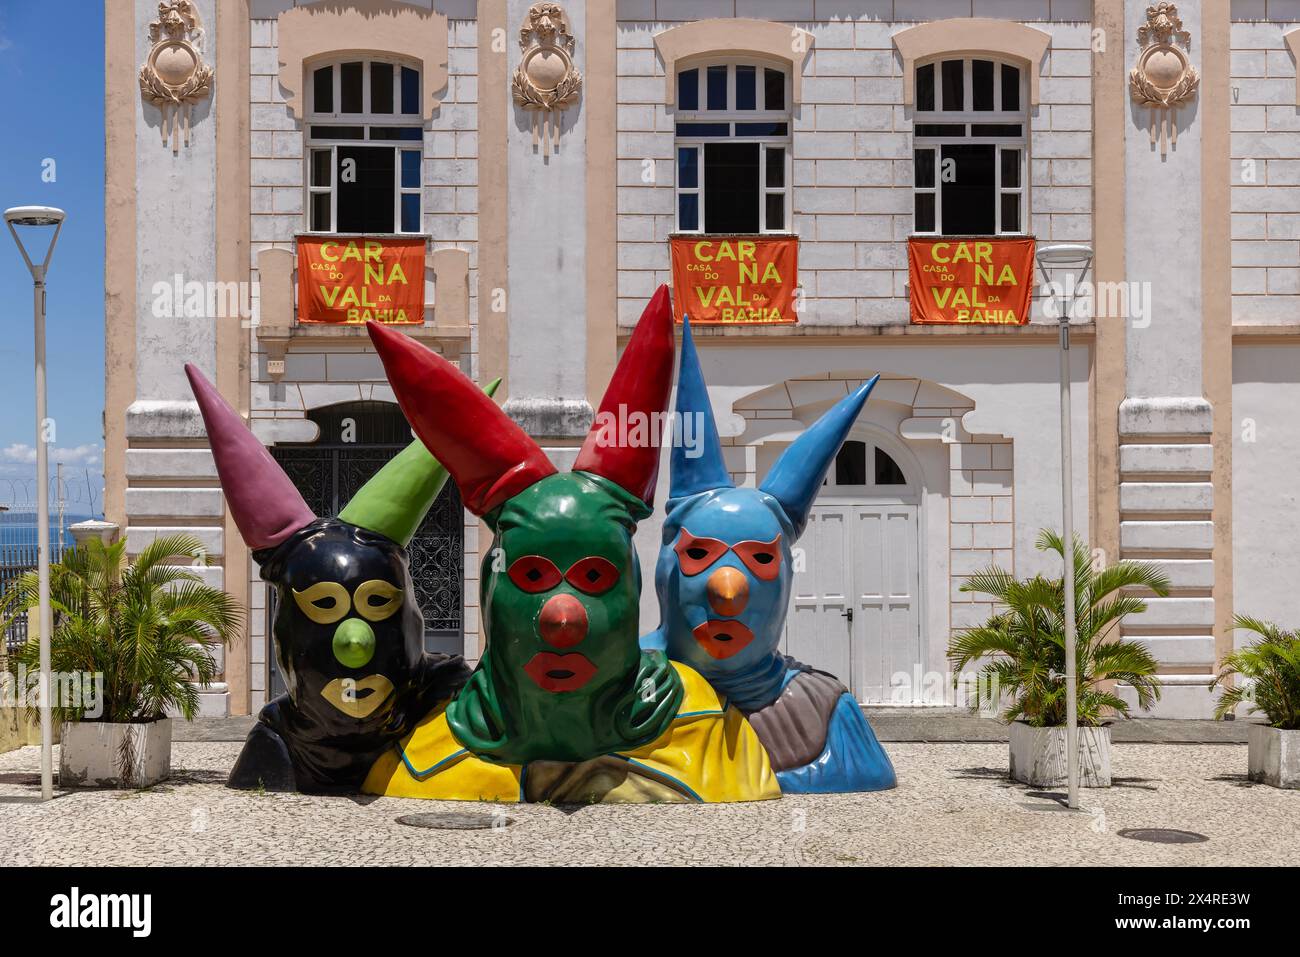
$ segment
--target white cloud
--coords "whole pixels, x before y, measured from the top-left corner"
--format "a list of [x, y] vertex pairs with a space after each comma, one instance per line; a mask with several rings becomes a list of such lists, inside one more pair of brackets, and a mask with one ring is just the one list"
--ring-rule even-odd
[[[49, 454], [49, 460], [52, 465], [60, 462], [69, 467], [88, 467], [98, 465], [102, 462], [102, 447], [97, 444], [87, 444], [69, 448], [51, 447]], [[36, 447], [21, 443], [14, 443], [0, 450], [0, 463], [11, 465], [35, 465], [37, 460]]]

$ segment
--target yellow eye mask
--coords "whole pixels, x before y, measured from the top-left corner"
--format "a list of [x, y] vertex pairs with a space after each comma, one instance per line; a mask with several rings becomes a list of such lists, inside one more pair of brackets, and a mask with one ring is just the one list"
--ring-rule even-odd
[[335, 582], [319, 582], [301, 591], [293, 590], [294, 599], [301, 611], [313, 622], [324, 625], [331, 624], [344, 618], [354, 605], [358, 614], [372, 622], [382, 621], [392, 616], [403, 603], [404, 592], [390, 582], [376, 579], [363, 582], [356, 590], [354, 599], [342, 584]]
[[382, 621], [392, 616], [402, 604], [404, 597], [403, 591], [387, 581], [381, 580], [371, 580], [361, 584], [356, 590], [354, 600], [357, 613], [371, 622]]
[[293, 590], [294, 599], [300, 610], [313, 622], [324, 625], [335, 623], [348, 614], [351, 607], [351, 597], [344, 586], [336, 582], [319, 582], [301, 591]]

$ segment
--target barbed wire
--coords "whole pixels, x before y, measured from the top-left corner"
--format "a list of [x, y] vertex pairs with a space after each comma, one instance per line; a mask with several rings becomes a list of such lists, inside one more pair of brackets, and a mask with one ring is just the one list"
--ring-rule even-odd
[[[65, 510], [70, 507], [85, 506], [95, 513], [103, 494], [94, 487], [91, 472], [87, 468], [82, 476], [64, 477], [62, 484], [62, 500]], [[35, 479], [0, 477], [0, 507], [15, 508], [35, 507], [37, 483]], [[52, 476], [49, 484], [51, 509], [56, 509], [60, 498], [57, 478]]]

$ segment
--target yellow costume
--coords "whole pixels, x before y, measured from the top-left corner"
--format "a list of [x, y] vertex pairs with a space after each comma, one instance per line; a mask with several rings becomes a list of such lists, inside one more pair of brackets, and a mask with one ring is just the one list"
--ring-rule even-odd
[[606, 755], [579, 763], [536, 761], [525, 766], [490, 763], [461, 747], [448, 726], [444, 706], [427, 715], [398, 746], [382, 755], [372, 768], [362, 788], [366, 793], [398, 797], [456, 800], [646, 803], [655, 801], [716, 803], [774, 799], [782, 795], [766, 752], [744, 715], [726, 703], [700, 675], [686, 665], [672, 662], [684, 686], [683, 702], [668, 730], [655, 741], [631, 751]]

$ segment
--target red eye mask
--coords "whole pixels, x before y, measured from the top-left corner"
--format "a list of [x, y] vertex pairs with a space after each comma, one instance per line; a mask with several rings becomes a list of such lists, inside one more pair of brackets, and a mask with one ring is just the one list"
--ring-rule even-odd
[[678, 555], [680, 567], [685, 575], [694, 576], [708, 567], [729, 550], [727, 544], [717, 539], [693, 536], [687, 529], [683, 528], [674, 549]]
[[619, 571], [613, 563], [601, 556], [590, 556], [580, 560], [572, 565], [564, 576], [566, 581], [576, 589], [590, 595], [599, 595], [611, 589], [619, 580]]
[[564, 580], [577, 589], [589, 595], [599, 595], [613, 588], [620, 576], [618, 568], [611, 561], [599, 556], [590, 556], [575, 562], [563, 576], [550, 559], [539, 555], [527, 555], [519, 558], [510, 565], [507, 574], [511, 581], [524, 592], [535, 594], [551, 590]]
[[552, 561], [542, 556], [528, 555], [518, 559], [511, 564], [507, 572], [508, 576], [517, 587], [528, 593], [538, 593], [550, 590], [560, 583], [562, 576]]
[[774, 580], [779, 576], [781, 561], [781, 537], [779, 533], [771, 542], [745, 541], [732, 545], [732, 550], [737, 554], [748, 569], [759, 579], [767, 581]]
[[686, 576], [694, 576], [708, 568], [728, 551], [733, 551], [753, 574], [761, 580], [768, 581], [776, 579], [779, 575], [781, 563], [781, 534], [769, 542], [743, 541], [730, 546], [717, 539], [696, 536], [683, 527], [674, 548], [678, 556], [680, 569]]

